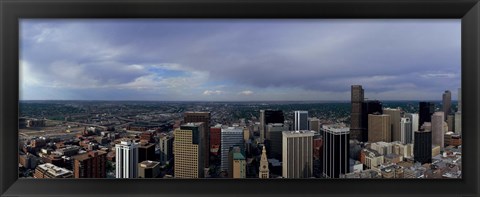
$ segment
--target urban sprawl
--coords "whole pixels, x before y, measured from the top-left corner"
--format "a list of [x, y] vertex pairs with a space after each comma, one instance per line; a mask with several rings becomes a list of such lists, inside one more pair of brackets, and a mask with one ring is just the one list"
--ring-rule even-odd
[[440, 101], [382, 101], [365, 99], [362, 85], [351, 85], [351, 102], [279, 102], [231, 102], [115, 101], [21, 101], [19, 124], [19, 177], [30, 178], [429, 178], [461, 178], [462, 136], [460, 87], [456, 106], [449, 90], [439, 94]]

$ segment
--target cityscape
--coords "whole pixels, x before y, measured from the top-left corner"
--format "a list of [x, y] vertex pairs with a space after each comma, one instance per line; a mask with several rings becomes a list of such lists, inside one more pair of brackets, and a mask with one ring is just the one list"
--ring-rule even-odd
[[191, 179], [397, 179], [462, 179], [461, 19], [287, 19], [151, 19], [20, 19], [19, 92], [19, 125], [18, 134], [18, 177], [23, 178], [65, 178], [138, 179], [142, 178]]
[[368, 100], [364, 99], [364, 88], [360, 85], [351, 85], [351, 102], [176, 102], [118, 101], [20, 101], [21, 117], [19, 121], [19, 177], [32, 178], [431, 178], [461, 178], [461, 148], [461, 97], [452, 103], [451, 93], [448, 89], [441, 95], [442, 101], [390, 101]]

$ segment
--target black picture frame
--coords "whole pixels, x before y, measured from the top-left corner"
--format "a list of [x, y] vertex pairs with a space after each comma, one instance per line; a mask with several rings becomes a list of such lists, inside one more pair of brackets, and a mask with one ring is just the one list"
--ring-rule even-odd
[[[479, 196], [479, 163], [480, 99], [479, 91], [480, 61], [480, 4], [478, 0], [298, 0], [244, 0], [240, 1], [226, 0], [103, 0], [0, 0], [0, 52], [0, 190], [0, 196], [189, 196], [227, 196], [387, 196]], [[19, 21], [23, 18], [412, 18], [416, 19], [429, 18], [461, 18], [462, 81], [463, 129], [463, 171], [461, 180], [449, 179], [434, 180], [400, 179], [387, 180], [347, 179], [312, 180], [308, 179], [295, 180], [283, 179], [244, 179], [240, 180], [224, 179], [200, 179], [196, 180], [164, 179], [149, 180], [87, 179], [18, 179], [17, 130], [18, 126], [19, 72]]]

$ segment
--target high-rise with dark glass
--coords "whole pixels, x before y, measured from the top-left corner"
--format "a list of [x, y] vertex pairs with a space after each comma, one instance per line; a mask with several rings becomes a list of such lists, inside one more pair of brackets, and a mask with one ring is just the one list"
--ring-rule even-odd
[[330, 178], [339, 178], [340, 174], [344, 174], [349, 173], [350, 169], [349, 160], [350, 154], [349, 147], [349, 142], [350, 136], [348, 127], [343, 127], [336, 125], [323, 125], [322, 129], [324, 133], [323, 159], [323, 176]]
[[376, 100], [372, 100], [370, 101], [364, 101], [362, 104], [362, 111], [361, 115], [362, 123], [361, 121], [362, 129], [362, 142], [367, 142], [368, 140], [368, 114], [372, 114], [377, 113], [381, 114], [383, 113], [382, 104], [380, 101]]
[[362, 123], [362, 104], [364, 100], [364, 90], [361, 85], [352, 85], [351, 88], [351, 121], [350, 130], [351, 138], [354, 139], [358, 139], [356, 140], [361, 141], [363, 140], [362, 131], [363, 128]]
[[415, 138], [414, 143], [414, 160], [423, 164], [426, 163], [431, 163], [432, 161], [432, 133], [429, 129], [425, 131], [415, 131], [414, 134]]
[[447, 120], [448, 115], [451, 113], [451, 92], [449, 90], [445, 90], [445, 91], [442, 96], [442, 106], [444, 114], [444, 120]]
[[434, 112], [434, 104], [429, 102], [420, 102], [419, 105], [419, 126], [418, 130], [422, 126], [424, 122], [431, 122], [431, 116]]
[[266, 126], [271, 123], [281, 123], [283, 124], [285, 120], [284, 117], [283, 111], [281, 110], [272, 110], [269, 109], [265, 110], [260, 110], [260, 140], [262, 144], [266, 137]]
[[201, 154], [204, 156], [204, 162], [203, 166], [205, 167], [209, 167], [209, 154], [210, 150], [209, 145], [210, 147], [210, 141], [209, 143], [210, 138], [209, 136], [210, 132], [208, 132], [210, 128], [210, 122], [211, 116], [210, 112], [185, 112], [184, 115], [184, 121], [185, 123], [196, 122], [203, 122], [203, 139], [202, 150], [205, 152]]

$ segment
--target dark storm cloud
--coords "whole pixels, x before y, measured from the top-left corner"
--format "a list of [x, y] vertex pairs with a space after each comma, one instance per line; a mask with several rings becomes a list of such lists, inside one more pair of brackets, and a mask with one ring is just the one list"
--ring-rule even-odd
[[[94, 92], [104, 88], [115, 88], [122, 91], [108, 94], [112, 97], [125, 97], [126, 92], [154, 99], [165, 98], [162, 94], [167, 93], [173, 99], [186, 96], [185, 92], [205, 96], [214, 96], [227, 100], [236, 99], [243, 92], [251, 92], [250, 98], [268, 98], [260, 92], [294, 90], [319, 92], [311, 97], [321, 100], [330, 98], [327, 94], [343, 94], [342, 99], [348, 99], [348, 92], [351, 84], [362, 84], [367, 92], [384, 97], [394, 97], [397, 91], [417, 91], [425, 97], [437, 100], [445, 89], [456, 90], [460, 85], [460, 20], [119, 20], [24, 20], [22, 24], [22, 60], [26, 66], [28, 82], [23, 83], [25, 91], [33, 92], [35, 87], [61, 87], [63, 92], [77, 92], [81, 89]], [[170, 72], [154, 73], [152, 68], [185, 72], [185, 76], [170, 76]], [[228, 91], [207, 84], [227, 84]]]

